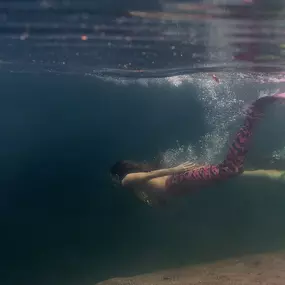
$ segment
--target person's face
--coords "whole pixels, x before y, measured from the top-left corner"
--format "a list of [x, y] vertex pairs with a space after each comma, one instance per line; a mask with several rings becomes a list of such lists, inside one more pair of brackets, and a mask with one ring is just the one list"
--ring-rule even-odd
[[116, 174], [117, 175], [112, 175], [111, 173], [110, 177], [111, 175], [111, 179], [112, 181], [114, 186], [120, 186], [121, 184], [121, 182], [118, 175]]

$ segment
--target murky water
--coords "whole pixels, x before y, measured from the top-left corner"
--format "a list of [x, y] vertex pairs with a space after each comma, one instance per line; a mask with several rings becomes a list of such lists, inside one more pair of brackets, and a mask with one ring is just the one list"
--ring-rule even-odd
[[[284, 249], [284, 185], [266, 180], [234, 181], [174, 201], [164, 209], [154, 209], [142, 204], [126, 192], [113, 188], [108, 171], [110, 166], [118, 159], [151, 160], [160, 152], [165, 166], [170, 166], [189, 159], [198, 163], [211, 163], [219, 161], [224, 157], [229, 141], [243, 119], [246, 106], [259, 97], [285, 90], [285, 74], [283, 70], [284, 47], [283, 38], [284, 14], [282, 1], [196, 1], [44, 1], [0, 1], [1, 116], [0, 133], [1, 180], [0, 205], [2, 231], [1, 238], [1, 284], [92, 284], [112, 277], [127, 276], [252, 253]], [[285, 120], [284, 104], [271, 107], [261, 126], [256, 131], [246, 164], [247, 169], [284, 169]]]

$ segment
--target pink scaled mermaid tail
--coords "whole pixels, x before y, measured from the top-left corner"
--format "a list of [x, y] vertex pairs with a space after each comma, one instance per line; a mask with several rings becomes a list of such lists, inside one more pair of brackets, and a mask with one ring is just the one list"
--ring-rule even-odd
[[195, 185], [200, 182], [223, 180], [241, 174], [244, 170], [244, 163], [251, 139], [253, 134], [253, 130], [257, 122], [263, 117], [266, 107], [272, 103], [279, 100], [285, 100], [285, 93], [280, 93], [269, 96], [262, 97], [253, 102], [248, 108], [246, 117], [244, 123], [236, 134], [234, 140], [227, 153], [226, 157], [222, 163], [214, 165], [207, 165], [195, 170], [188, 171], [181, 174], [176, 174], [169, 177], [166, 182], [166, 187], [167, 189], [184, 182], [196, 182]]

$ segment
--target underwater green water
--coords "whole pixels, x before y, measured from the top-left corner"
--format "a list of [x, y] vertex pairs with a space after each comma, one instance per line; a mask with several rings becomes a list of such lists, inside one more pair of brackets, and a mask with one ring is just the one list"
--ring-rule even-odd
[[[255, 252], [285, 249], [285, 189], [283, 185], [264, 180], [233, 180], [172, 202], [163, 209], [149, 208], [121, 189], [113, 188], [109, 179], [108, 168], [118, 159], [152, 159], [158, 152], [177, 147], [177, 139], [182, 145], [199, 144], [199, 139], [214, 127], [207, 123], [206, 115], [209, 110], [199, 99], [200, 90], [190, 84], [183, 84], [179, 87], [160, 85], [145, 87], [138, 84], [120, 85], [91, 78], [77, 78], [69, 76], [11, 75], [1, 75], [0, 122], [1, 191], [0, 199], [1, 236], [0, 240], [1, 284], [55, 284], [92, 284], [115, 276], [127, 276], [200, 262], [230, 257]], [[285, 133], [282, 129], [284, 123], [273, 110], [257, 133], [249, 159], [250, 164], [258, 167], [263, 158], [284, 145]], [[259, 88], [241, 87], [238, 91], [241, 97], [248, 91], [250, 98], [256, 98], [254, 91]], [[233, 123], [229, 132], [234, 133], [239, 123]]]

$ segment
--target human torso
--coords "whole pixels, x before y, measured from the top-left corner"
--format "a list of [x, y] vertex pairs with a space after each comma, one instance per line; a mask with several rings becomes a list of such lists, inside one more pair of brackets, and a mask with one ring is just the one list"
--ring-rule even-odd
[[168, 188], [167, 181], [170, 177], [171, 176], [162, 176], [164, 177], [155, 178], [151, 179], [144, 183], [140, 184], [138, 184], [135, 188], [136, 192], [138, 193], [142, 193], [142, 192], [151, 197], [160, 196], [160, 197], [175, 196], [183, 194], [185, 194], [185, 192], [189, 192], [192, 190], [196, 189], [197, 187], [196, 183], [181, 183], [178, 185], [173, 185], [169, 187]]
[[166, 177], [161, 177], [152, 179], [147, 181], [148, 182], [138, 184], [134, 189], [135, 195], [142, 201], [150, 206], [156, 206], [157, 204], [161, 204], [161, 202], [165, 201], [165, 200], [168, 195], [168, 193], [166, 187], [166, 181], [168, 177], [169, 176], [164, 176]]
[[168, 177], [169, 176], [165, 176], [163, 177], [155, 178], [147, 181], [147, 182], [139, 184], [135, 187], [135, 190], [140, 191], [144, 191], [148, 193], [162, 194], [167, 192], [166, 189], [166, 181]]

